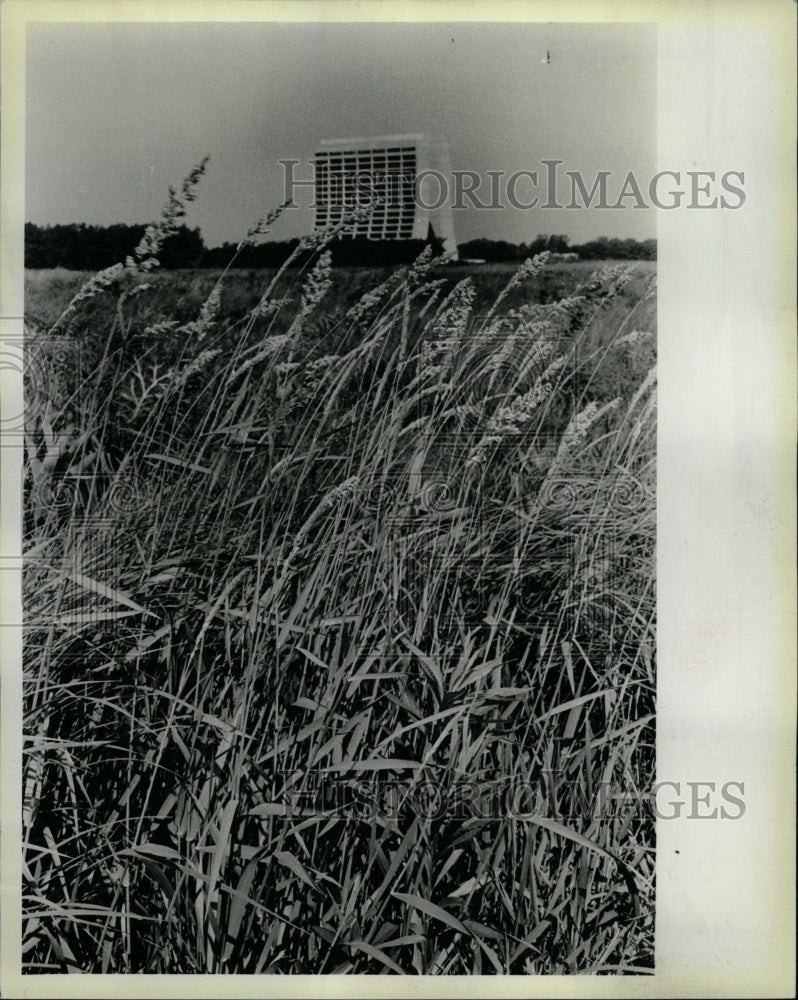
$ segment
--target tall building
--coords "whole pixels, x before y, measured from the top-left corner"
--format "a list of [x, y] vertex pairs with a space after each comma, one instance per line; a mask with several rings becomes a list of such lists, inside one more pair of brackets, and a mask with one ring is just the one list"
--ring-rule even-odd
[[379, 200], [369, 217], [358, 223], [351, 235], [376, 240], [426, 240], [431, 233], [442, 241], [445, 256], [457, 260], [457, 248], [451, 207], [452, 187], [451, 167], [446, 143], [419, 133], [415, 134], [323, 140], [315, 156], [315, 229], [322, 229], [341, 220], [344, 214], [373, 200]]

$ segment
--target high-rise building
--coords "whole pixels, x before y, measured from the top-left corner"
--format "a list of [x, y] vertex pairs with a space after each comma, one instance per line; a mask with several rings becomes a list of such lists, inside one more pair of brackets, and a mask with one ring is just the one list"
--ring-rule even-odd
[[445, 142], [418, 133], [414, 134], [322, 140], [315, 156], [315, 228], [319, 230], [340, 221], [345, 214], [354, 208], [376, 202], [368, 218], [357, 223], [351, 235], [376, 240], [426, 240], [431, 234], [442, 241], [445, 256], [457, 260], [457, 248], [451, 207], [452, 181], [448, 149]]

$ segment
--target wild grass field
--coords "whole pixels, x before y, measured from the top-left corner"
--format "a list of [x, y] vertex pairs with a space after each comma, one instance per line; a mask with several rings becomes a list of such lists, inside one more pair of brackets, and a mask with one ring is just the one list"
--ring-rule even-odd
[[334, 271], [322, 244], [308, 270], [158, 273], [154, 262], [182, 195], [173, 195], [170, 208], [126, 263], [99, 276], [35, 271], [27, 275], [24, 579], [23, 957], [27, 971], [113, 973], [632, 974], [652, 971], [655, 873], [654, 817], [645, 803], [655, 776], [655, 266], [546, 265], [545, 254], [517, 269], [442, 268], [425, 254], [409, 268]]

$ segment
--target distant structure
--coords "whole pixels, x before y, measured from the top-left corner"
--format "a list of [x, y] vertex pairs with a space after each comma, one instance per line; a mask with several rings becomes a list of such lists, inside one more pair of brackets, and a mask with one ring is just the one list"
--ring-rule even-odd
[[322, 140], [314, 158], [316, 191], [315, 206], [315, 228], [319, 230], [340, 221], [344, 214], [358, 205], [367, 203], [369, 196], [380, 200], [369, 217], [356, 225], [353, 236], [383, 241], [440, 239], [445, 256], [454, 260], [459, 259], [451, 209], [452, 181], [448, 148], [444, 142], [421, 133], [409, 134]]

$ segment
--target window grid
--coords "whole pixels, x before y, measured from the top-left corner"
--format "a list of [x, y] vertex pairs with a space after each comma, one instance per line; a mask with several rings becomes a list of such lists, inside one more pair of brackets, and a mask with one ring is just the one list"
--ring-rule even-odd
[[418, 161], [416, 145], [401, 144], [388, 147], [356, 150], [333, 150], [319, 151], [314, 160], [316, 171], [316, 203], [315, 227], [320, 229], [341, 221], [345, 214], [360, 204], [368, 204], [368, 195], [371, 191], [382, 203], [373, 208], [370, 216], [358, 222], [354, 228], [353, 235], [377, 240], [388, 239], [408, 239], [412, 237], [416, 211], [414, 187]]

